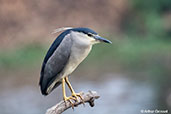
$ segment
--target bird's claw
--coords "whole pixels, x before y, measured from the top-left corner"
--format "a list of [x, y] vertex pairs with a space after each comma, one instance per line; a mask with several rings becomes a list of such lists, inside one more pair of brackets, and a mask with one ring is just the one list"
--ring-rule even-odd
[[68, 97], [64, 97], [64, 101], [66, 105], [66, 101], [69, 101], [71, 103], [72, 107], [73, 110], [74, 108], [74, 104], [72, 100], [76, 101], [76, 98], [72, 96]]
[[85, 107], [85, 105], [82, 95], [81, 97], [81, 93], [72, 93], [72, 96], [66, 97], [64, 97], [65, 104], [67, 100], [68, 101], [71, 103], [72, 107], [73, 110], [74, 108], [74, 104], [73, 99], [76, 103], [77, 102], [79, 101], [79, 97], [82, 102]]
[[81, 97], [81, 93], [72, 93], [72, 96], [77, 99], [74, 101], [78, 102], [78, 99], [79, 97], [82, 102], [85, 107], [85, 105], [82, 95]]

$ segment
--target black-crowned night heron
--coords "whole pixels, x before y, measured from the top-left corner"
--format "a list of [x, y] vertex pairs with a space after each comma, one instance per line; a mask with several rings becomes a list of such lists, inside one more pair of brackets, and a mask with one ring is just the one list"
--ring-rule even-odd
[[[81, 100], [82, 98], [80, 94], [81, 93], [75, 93], [69, 81], [68, 82], [68, 77], [77, 67], [87, 56], [89, 53], [92, 47], [92, 45], [98, 43], [103, 42], [108, 43], [112, 43], [112, 42], [104, 38], [100, 37], [97, 33], [92, 30], [88, 28], [59, 28], [61, 29], [56, 29], [55, 33], [64, 30], [66, 30], [60, 34], [53, 43], [47, 53], [44, 59], [42, 66], [41, 73], [40, 82], [39, 82], [42, 94], [44, 95], [48, 95], [51, 91], [57, 87], [62, 83], [63, 97], [65, 102], [67, 100], [73, 104], [71, 99], [75, 100], [79, 100], [78, 99], [79, 96]], [[71, 91], [72, 95], [73, 96], [68, 97], [66, 96], [65, 89], [65, 81]]]

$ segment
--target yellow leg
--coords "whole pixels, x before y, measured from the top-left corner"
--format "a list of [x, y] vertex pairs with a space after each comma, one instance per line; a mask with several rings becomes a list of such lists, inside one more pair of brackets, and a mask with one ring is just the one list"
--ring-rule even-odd
[[[72, 109], [74, 107], [74, 103], [71, 101], [74, 100], [76, 100], [76, 98], [71, 96], [69, 97], [66, 96], [65, 87], [65, 80], [66, 79], [62, 78], [62, 86], [63, 94], [63, 98], [65, 102], [68, 101], [72, 104]], [[71, 100], [71, 99], [72, 99], [73, 100]]]
[[81, 95], [81, 93], [75, 93], [75, 92], [70, 83], [67, 76], [65, 77], [65, 81], [69, 88], [72, 94], [72, 96], [76, 98], [76, 101], [78, 101], [78, 97], [80, 97], [80, 98], [84, 104], [84, 101]]

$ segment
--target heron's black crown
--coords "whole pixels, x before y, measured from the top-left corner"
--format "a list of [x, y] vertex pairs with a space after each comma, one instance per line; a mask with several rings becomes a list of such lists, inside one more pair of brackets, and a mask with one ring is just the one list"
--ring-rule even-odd
[[85, 34], [92, 34], [96, 35], [98, 34], [94, 31], [88, 28], [74, 28], [69, 30], [79, 32], [81, 32]]

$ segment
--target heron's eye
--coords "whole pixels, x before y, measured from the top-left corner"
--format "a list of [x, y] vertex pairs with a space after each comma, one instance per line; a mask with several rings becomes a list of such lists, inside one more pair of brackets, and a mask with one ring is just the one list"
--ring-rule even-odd
[[93, 35], [89, 33], [87, 35], [90, 37], [94, 36]]

